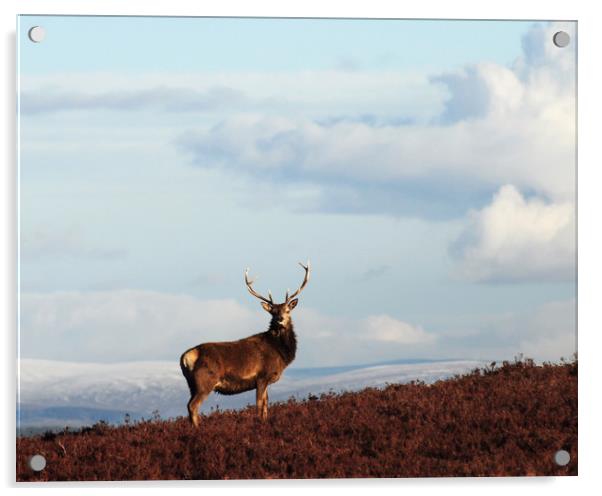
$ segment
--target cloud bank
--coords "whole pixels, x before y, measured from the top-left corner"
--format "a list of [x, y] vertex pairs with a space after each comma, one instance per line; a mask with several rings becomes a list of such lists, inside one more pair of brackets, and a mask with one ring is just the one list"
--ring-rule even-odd
[[[202, 342], [236, 340], [267, 329], [269, 316], [261, 310], [252, 310], [233, 300], [202, 300], [185, 294], [172, 294], [138, 290], [108, 290], [84, 292], [27, 293], [21, 295], [21, 353], [23, 357], [55, 360], [116, 362], [120, 361], [169, 359], [177, 361], [183, 351]], [[412, 353], [425, 350], [424, 346], [433, 343], [434, 337], [421, 328], [386, 315], [369, 316], [359, 320], [330, 316], [308, 308], [295, 312], [295, 322], [300, 334], [301, 345], [298, 360], [307, 365], [339, 365], [350, 360], [359, 363], [379, 360], [388, 349], [387, 358], [398, 358], [409, 353], [403, 345], [413, 345]]]
[[531, 190], [551, 199], [569, 199], [574, 197], [574, 117], [575, 113], [574, 54], [572, 50], [546, 50], [544, 54], [534, 54], [535, 46], [549, 44], [555, 25], [545, 30], [538, 28], [529, 33], [523, 56], [511, 67], [485, 63], [463, 68], [456, 73], [433, 76], [430, 84], [443, 84], [450, 94], [440, 118], [429, 124], [385, 125], [375, 126], [365, 122], [336, 121], [332, 123], [321, 123], [310, 118], [257, 113], [233, 115], [207, 130], [190, 132], [180, 137], [179, 144], [192, 155], [195, 165], [203, 167], [219, 167], [268, 178], [286, 177], [318, 182], [333, 180], [374, 184], [403, 181], [421, 177], [435, 178], [440, 175], [481, 183], [482, 187], [498, 188], [500, 184], [514, 184], [517, 188]]
[[98, 109], [124, 111], [152, 109], [171, 112], [195, 112], [210, 111], [246, 104], [246, 98], [242, 92], [228, 87], [212, 87], [203, 92], [189, 88], [159, 86], [154, 88], [130, 90], [113, 90], [100, 93], [85, 93], [80, 90], [60, 91], [45, 88], [37, 91], [33, 90], [26, 90], [21, 93], [19, 101], [20, 112], [26, 115], [31, 114], [59, 112], [81, 110], [86, 111]]
[[[268, 314], [258, 309], [250, 309], [233, 300], [204, 300], [187, 295], [137, 290], [107, 290], [84, 292], [27, 293], [21, 294], [20, 329], [21, 357], [78, 362], [110, 362], [164, 360], [177, 362], [183, 351], [202, 342], [235, 340], [267, 329]], [[548, 303], [530, 312], [519, 312], [509, 315], [478, 316], [476, 327], [464, 335], [449, 334], [446, 329], [424, 329], [421, 325], [408, 322], [386, 314], [367, 315], [356, 319], [321, 312], [311, 308], [302, 307], [295, 312], [294, 319], [299, 342], [296, 366], [337, 366], [345, 364], [360, 364], [404, 358], [461, 358], [478, 356], [485, 359], [502, 358], [509, 359], [522, 352], [535, 358], [557, 360], [562, 356], [569, 357], [575, 350], [575, 301], [569, 300]]]
[[395, 319], [387, 315], [379, 315], [367, 318], [365, 322], [366, 331], [365, 338], [386, 342], [405, 344], [409, 345], [414, 344], [431, 343], [435, 341], [435, 336], [426, 332], [421, 328]]
[[452, 254], [461, 261], [460, 272], [468, 279], [479, 282], [511, 282], [535, 280], [544, 281], [574, 281], [576, 267], [575, 218], [574, 204], [570, 201], [551, 203], [538, 198], [525, 198], [514, 186], [506, 185], [497, 192], [491, 204], [480, 210], [471, 212], [470, 220], [461, 236], [452, 247]]

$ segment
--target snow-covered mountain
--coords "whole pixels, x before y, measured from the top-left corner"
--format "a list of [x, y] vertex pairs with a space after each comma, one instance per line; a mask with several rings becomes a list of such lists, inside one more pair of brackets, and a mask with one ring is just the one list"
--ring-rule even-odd
[[[134, 419], [142, 417], [148, 418], [158, 411], [162, 418], [186, 415], [188, 391], [177, 362], [137, 362], [102, 364], [96, 363], [76, 363], [29, 359], [22, 359], [20, 364], [18, 416], [20, 428], [36, 426], [78, 426], [90, 424], [101, 419], [110, 422], [122, 422], [127, 412]], [[401, 383], [419, 379], [429, 383], [482, 366], [484, 362], [463, 360], [459, 361], [400, 361], [393, 363], [359, 366], [304, 369], [294, 368], [286, 370], [280, 381], [269, 387], [270, 401], [286, 400], [292, 396], [299, 398], [330, 391], [356, 390], [371, 386], [378, 387], [391, 383]], [[206, 412], [219, 405], [220, 409], [240, 408], [255, 402], [254, 391], [233, 396], [210, 395], [201, 409]]]

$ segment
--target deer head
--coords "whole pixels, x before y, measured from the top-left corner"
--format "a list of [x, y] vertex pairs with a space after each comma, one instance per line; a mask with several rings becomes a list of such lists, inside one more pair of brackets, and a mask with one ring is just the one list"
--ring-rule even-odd
[[289, 291], [286, 292], [284, 303], [274, 303], [271, 291], [268, 291], [268, 298], [261, 295], [254, 290], [252, 286], [254, 281], [249, 280], [248, 274], [249, 268], [245, 272], [245, 281], [247, 288], [250, 293], [261, 301], [261, 305], [266, 311], [272, 315], [272, 326], [280, 328], [289, 328], [291, 320], [291, 312], [297, 305], [298, 301], [297, 297], [307, 284], [309, 280], [310, 272], [310, 263], [308, 260], [307, 265], [299, 264], [305, 271], [304, 279], [301, 285], [296, 291], [289, 295]]

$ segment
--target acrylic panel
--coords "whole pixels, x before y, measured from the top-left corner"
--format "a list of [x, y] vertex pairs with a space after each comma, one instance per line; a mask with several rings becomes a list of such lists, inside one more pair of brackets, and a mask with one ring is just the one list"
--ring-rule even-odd
[[576, 181], [576, 21], [422, 20], [33, 16], [19, 16], [18, 25], [19, 289], [17, 433], [17, 481], [29, 481], [577, 475]]

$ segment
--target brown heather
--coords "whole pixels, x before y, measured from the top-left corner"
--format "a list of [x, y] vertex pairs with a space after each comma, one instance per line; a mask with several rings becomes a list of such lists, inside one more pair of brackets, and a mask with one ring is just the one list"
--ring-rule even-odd
[[[538, 366], [529, 360], [517, 360], [499, 367], [495, 365], [431, 385], [418, 382], [350, 393], [321, 395], [299, 402], [293, 400], [272, 405], [267, 422], [258, 419], [254, 406], [241, 411], [218, 411], [202, 417], [200, 430], [195, 430], [184, 417], [167, 421], [157, 419], [116, 427], [100, 423], [81, 432], [67, 432], [17, 439], [17, 481], [205, 479], [484, 476], [577, 475], [577, 362]], [[47, 458], [47, 467], [39, 474], [28, 469], [29, 456], [40, 453]], [[554, 464], [554, 454], [559, 448], [569, 451], [572, 459], [565, 468]]]

